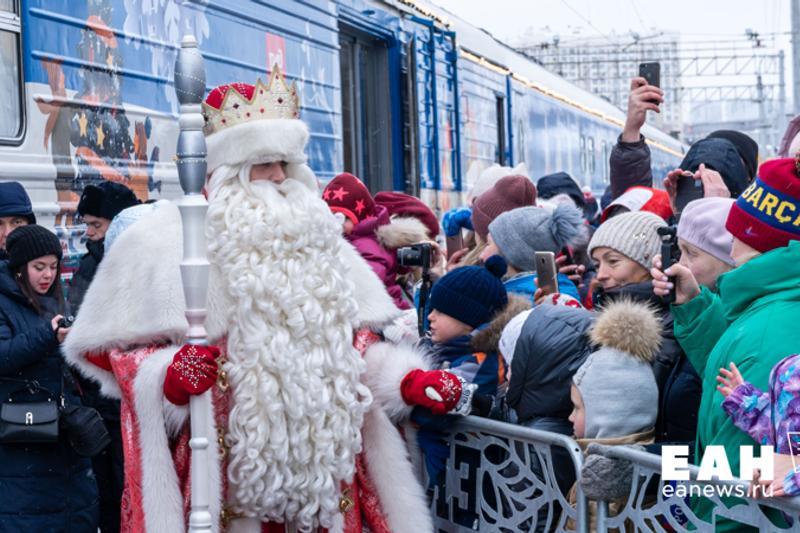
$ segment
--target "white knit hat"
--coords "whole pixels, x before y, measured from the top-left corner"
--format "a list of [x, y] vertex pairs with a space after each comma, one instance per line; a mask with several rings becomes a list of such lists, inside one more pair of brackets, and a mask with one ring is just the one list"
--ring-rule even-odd
[[528, 309], [514, 316], [505, 326], [500, 337], [498, 348], [505, 361], [507, 368], [509, 368], [513, 359], [516, 345], [521, 334], [521, 330], [532, 310]]
[[589, 244], [588, 252], [591, 257], [594, 249], [602, 247], [610, 248], [624, 255], [642, 266], [649, 271], [652, 266], [652, 259], [659, 253], [661, 240], [657, 232], [658, 227], [666, 227], [664, 220], [652, 213], [639, 211], [624, 213], [609, 219], [596, 230]]

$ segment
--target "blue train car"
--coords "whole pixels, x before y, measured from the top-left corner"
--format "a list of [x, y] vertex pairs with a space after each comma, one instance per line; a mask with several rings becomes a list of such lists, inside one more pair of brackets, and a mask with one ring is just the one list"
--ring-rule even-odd
[[[176, 197], [180, 192], [173, 160], [177, 135], [177, 104], [172, 86], [173, 66], [178, 42], [185, 33], [195, 34], [206, 59], [209, 88], [231, 81], [253, 82], [278, 64], [300, 90], [303, 119], [310, 125], [311, 139], [308, 151], [311, 166], [323, 182], [345, 169], [362, 177], [374, 191], [391, 189], [416, 194], [441, 211], [461, 202], [472, 181], [488, 164], [525, 162], [533, 178], [559, 170], [569, 171], [580, 183], [600, 192], [608, 181], [607, 159], [625, 115], [603, 100], [569, 84], [454, 15], [416, 0], [29, 0], [0, 0], [0, 84], [6, 96], [0, 103], [0, 179], [22, 181], [32, 197], [38, 218], [58, 231], [74, 255], [82, 248], [73, 212], [85, 184], [105, 179], [127, 183], [140, 198]], [[685, 146], [655, 129], [644, 128], [653, 152], [654, 165], [661, 173], [678, 163]]]

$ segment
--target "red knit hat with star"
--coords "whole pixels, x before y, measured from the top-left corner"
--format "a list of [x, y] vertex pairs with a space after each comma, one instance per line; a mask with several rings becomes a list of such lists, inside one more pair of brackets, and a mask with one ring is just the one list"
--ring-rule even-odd
[[349, 173], [342, 173], [329, 182], [323, 192], [323, 199], [334, 213], [342, 213], [355, 224], [357, 224], [367, 218], [374, 216], [375, 208], [375, 203], [369, 191], [360, 179]]

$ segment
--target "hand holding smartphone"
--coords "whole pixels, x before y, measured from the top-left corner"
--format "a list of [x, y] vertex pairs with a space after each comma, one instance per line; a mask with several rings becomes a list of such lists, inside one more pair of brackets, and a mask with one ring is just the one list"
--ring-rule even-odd
[[[648, 84], [660, 88], [660, 63], [656, 62], [639, 63], [639, 76], [645, 79]], [[660, 103], [654, 100], [650, 100], [651, 103], [658, 105]]]
[[552, 252], [535, 252], [535, 261], [537, 276], [537, 286], [545, 294], [554, 294], [558, 292], [557, 276], [557, 272], [555, 260], [555, 254]]

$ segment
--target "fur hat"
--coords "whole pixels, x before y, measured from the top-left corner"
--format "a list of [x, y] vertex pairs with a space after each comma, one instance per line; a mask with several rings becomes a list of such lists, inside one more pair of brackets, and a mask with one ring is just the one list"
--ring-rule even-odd
[[82, 216], [88, 215], [111, 220], [124, 209], [141, 203], [131, 189], [119, 183], [108, 181], [103, 181], [99, 183], [87, 185], [83, 191], [77, 209], [77, 213]]
[[7, 236], [6, 247], [9, 258], [9, 265], [12, 269], [21, 266], [34, 259], [48, 255], [55, 255], [60, 262], [62, 255], [62, 247], [58, 237], [46, 228], [35, 224], [17, 227]]
[[300, 100], [295, 83], [288, 86], [278, 65], [273, 65], [268, 85], [258, 80], [255, 85], [239, 82], [221, 85], [211, 90], [203, 103], [207, 149], [207, 171], [210, 176], [221, 165], [234, 166], [281, 161], [287, 163], [285, 170], [287, 177], [300, 181], [314, 191], [318, 188], [316, 177], [306, 164], [307, 158], [305, 151], [309, 136], [308, 128], [299, 118]]
[[369, 191], [362, 181], [350, 173], [341, 173], [328, 183], [323, 192], [322, 198], [328, 205], [331, 211], [335, 213], [341, 213], [355, 224], [375, 215], [375, 203]]
[[489, 226], [489, 231], [501, 254], [511, 266], [521, 271], [535, 271], [535, 252], [540, 251], [548, 251], [557, 253], [577, 235], [583, 222], [582, 214], [577, 208], [566, 206], [558, 206], [552, 213], [537, 207], [522, 207], [500, 214]]
[[658, 407], [658, 390], [652, 367], [652, 363], [661, 343], [662, 324], [654, 309], [646, 305], [626, 300], [621, 300], [609, 304], [601, 310], [590, 332], [590, 339], [600, 348], [588, 357], [573, 377], [573, 383], [581, 393], [585, 410], [585, 438], [617, 438], [640, 432], [652, 427], [655, 423]]

